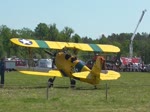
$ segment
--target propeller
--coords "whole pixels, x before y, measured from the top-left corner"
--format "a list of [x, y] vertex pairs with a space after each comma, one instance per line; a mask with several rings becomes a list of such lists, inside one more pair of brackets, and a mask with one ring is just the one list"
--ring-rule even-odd
[[51, 57], [52, 55], [52, 62], [53, 60], [52, 64], [52, 68], [54, 68], [55, 63], [55, 59], [56, 53], [53, 53], [46, 50], [44, 50], [45, 52], [46, 53], [50, 55]]
[[54, 56], [54, 54], [53, 53], [46, 50], [44, 50], [45, 52], [46, 53], [50, 55], [50, 56]]

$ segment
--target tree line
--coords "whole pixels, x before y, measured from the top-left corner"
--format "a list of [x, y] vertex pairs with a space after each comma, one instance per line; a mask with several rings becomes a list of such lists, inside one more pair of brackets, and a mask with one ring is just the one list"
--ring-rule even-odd
[[[0, 28], [0, 57], [7, 57], [16, 56], [22, 58], [27, 58], [28, 56], [28, 50], [25, 50], [25, 48], [18, 46], [15, 45], [10, 42], [10, 39], [15, 37], [15, 38], [34, 39], [42, 40], [55, 41], [67, 42], [84, 43], [103, 44], [109, 44], [117, 46], [121, 49], [121, 55], [126, 57], [129, 56], [129, 47], [131, 36], [134, 34], [132, 33], [122, 33], [118, 34], [112, 33], [111, 35], [105, 36], [104, 34], [99, 36], [97, 39], [93, 39], [92, 37], [87, 37], [89, 36], [82, 37], [76, 33], [75, 33], [73, 29], [69, 27], [63, 27], [65, 28], [61, 31], [59, 31], [55, 23], [53, 24], [48, 25], [44, 23], [39, 23], [33, 31], [32, 30], [28, 28], [16, 29], [12, 29], [8, 27], [5, 25], [1, 25]], [[147, 64], [150, 63], [150, 34], [148, 33], [142, 32], [144, 33], [137, 33], [135, 36], [133, 43], [133, 55], [139, 57], [141, 57], [143, 61]], [[41, 58], [46, 56], [43, 50], [41, 49], [34, 49], [33, 51], [35, 56]]]

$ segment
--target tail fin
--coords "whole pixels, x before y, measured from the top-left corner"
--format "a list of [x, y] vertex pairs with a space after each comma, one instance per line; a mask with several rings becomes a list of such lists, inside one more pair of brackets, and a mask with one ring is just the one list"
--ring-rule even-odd
[[100, 56], [98, 56], [95, 63], [94, 64], [92, 68], [91, 73], [96, 76], [100, 75], [100, 73], [102, 69], [102, 64], [103, 58]]
[[100, 76], [101, 72], [104, 59], [105, 58], [103, 58], [100, 56], [98, 56], [93, 66], [91, 72], [90, 70], [81, 72], [79, 73], [73, 73], [73, 76], [76, 77], [76, 78], [81, 80], [82, 81], [95, 85], [99, 83], [100, 81]]

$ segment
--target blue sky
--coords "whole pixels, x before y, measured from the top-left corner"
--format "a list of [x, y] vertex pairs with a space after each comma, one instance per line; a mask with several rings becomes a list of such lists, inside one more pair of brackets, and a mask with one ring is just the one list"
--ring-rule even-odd
[[111, 35], [113, 33], [133, 33], [144, 8], [148, 10], [145, 14], [143, 19], [138, 28], [137, 32], [145, 32], [150, 33], [150, 0], [0, 0], [0, 25], [5, 25], [12, 29], [22, 29], [23, 27], [28, 28], [32, 30], [34, 30], [39, 23], [45, 23], [49, 25], [55, 23], [60, 32], [64, 27], [68, 26], [73, 29], [75, 33], [79, 34], [81, 37], [86, 36], [93, 38], [93, 39], [98, 38], [103, 34], [107, 36], [107, 35]]

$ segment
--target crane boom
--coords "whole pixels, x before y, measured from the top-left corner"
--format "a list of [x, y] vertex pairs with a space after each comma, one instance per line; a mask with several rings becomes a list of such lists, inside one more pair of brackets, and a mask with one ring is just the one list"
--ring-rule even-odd
[[142, 11], [142, 15], [141, 16], [135, 29], [130, 41], [129, 51], [131, 52], [129, 52], [131, 59], [133, 55], [133, 42], [135, 35], [136, 32], [138, 27], [142, 20], [144, 15], [147, 10], [146, 9]]

